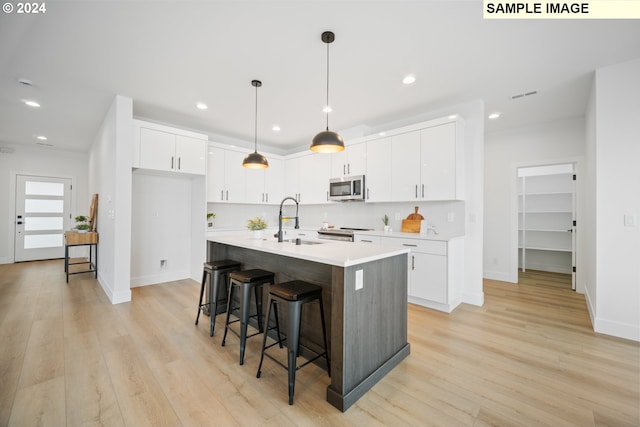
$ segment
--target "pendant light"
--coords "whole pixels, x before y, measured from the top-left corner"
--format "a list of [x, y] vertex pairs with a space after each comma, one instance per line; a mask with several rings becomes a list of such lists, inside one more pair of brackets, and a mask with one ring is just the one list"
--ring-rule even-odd
[[262, 155], [257, 152], [257, 119], [258, 105], [257, 96], [258, 87], [261, 87], [262, 83], [258, 80], [252, 80], [251, 84], [256, 88], [255, 103], [255, 117], [254, 148], [254, 152], [249, 154], [244, 158], [242, 166], [248, 168], [261, 169], [268, 168], [268, 162], [266, 158]]
[[342, 151], [345, 149], [342, 137], [335, 132], [329, 130], [329, 60], [329, 44], [335, 40], [335, 36], [333, 32], [327, 31], [322, 33], [321, 39], [327, 46], [327, 97], [327, 103], [325, 108], [326, 116], [326, 130], [318, 133], [313, 139], [310, 148], [311, 151], [322, 153], [330, 153]]

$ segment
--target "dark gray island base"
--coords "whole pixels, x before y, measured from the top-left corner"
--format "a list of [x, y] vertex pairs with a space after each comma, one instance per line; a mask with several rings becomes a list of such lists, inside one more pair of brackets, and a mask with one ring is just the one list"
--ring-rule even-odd
[[[302, 280], [322, 286], [331, 365], [331, 382], [327, 389], [327, 401], [340, 410], [344, 412], [410, 353], [410, 346], [407, 340], [407, 265], [408, 253], [400, 251], [389, 251], [388, 256], [362, 257], [362, 262], [350, 258], [340, 266], [335, 263], [323, 263], [320, 257], [301, 257], [291, 251], [289, 246], [284, 246], [283, 254], [277, 253], [278, 245], [292, 245], [288, 243], [264, 243], [270, 246], [265, 248], [243, 240], [237, 247], [231, 238], [221, 237], [208, 241], [207, 260], [234, 259], [243, 263], [243, 269], [260, 268], [275, 272], [277, 281]], [[313, 304], [303, 311], [301, 344], [303, 355], [306, 348], [316, 351], [322, 347], [321, 328], [317, 323], [319, 306]], [[356, 275], [362, 280], [362, 288], [356, 290]], [[359, 245], [355, 243], [337, 242], [326, 245]]]

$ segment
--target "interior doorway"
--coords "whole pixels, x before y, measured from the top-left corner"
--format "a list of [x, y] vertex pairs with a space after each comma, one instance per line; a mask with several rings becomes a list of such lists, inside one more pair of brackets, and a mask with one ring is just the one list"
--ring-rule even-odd
[[69, 229], [71, 210], [71, 178], [46, 177], [25, 175], [16, 175], [15, 204], [15, 225], [14, 258], [15, 262], [60, 258], [64, 258], [64, 230]]
[[571, 275], [571, 289], [576, 290], [575, 266], [576, 262], [576, 200], [575, 183], [577, 178], [574, 163], [521, 167], [517, 169], [518, 189], [518, 266], [520, 274], [530, 270]]

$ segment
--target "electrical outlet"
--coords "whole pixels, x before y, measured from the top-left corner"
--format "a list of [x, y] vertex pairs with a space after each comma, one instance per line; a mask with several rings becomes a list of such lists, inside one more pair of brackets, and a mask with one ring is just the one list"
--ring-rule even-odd
[[363, 271], [362, 269], [355, 271], [355, 290], [363, 289]]
[[165, 268], [167, 264], [167, 260], [166, 259], [162, 259], [161, 261], [160, 259], [160, 266], [161, 268]]
[[454, 222], [455, 220], [455, 214], [453, 212], [449, 212], [447, 216], [447, 221], [450, 222]]

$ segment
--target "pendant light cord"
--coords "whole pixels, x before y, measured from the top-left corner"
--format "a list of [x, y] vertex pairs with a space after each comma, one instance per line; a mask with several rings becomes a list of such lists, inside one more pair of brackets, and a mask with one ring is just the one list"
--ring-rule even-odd
[[326, 76], [327, 74], [326, 83], [326, 100], [327, 98], [326, 106], [327, 110], [326, 117], [326, 130], [329, 131], [329, 110], [328, 112], [329, 106], [329, 43], [326, 43], [327, 47], [327, 59], [326, 63], [327, 65]]
[[257, 126], [258, 120], [257, 122], [258, 108], [258, 87], [256, 84], [255, 89], [256, 87], [255, 100], [255, 114], [254, 135], [254, 152], [257, 153]]

